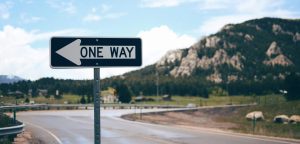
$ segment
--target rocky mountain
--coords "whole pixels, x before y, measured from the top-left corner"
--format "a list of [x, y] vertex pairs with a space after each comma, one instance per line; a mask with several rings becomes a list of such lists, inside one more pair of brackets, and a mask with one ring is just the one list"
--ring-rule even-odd
[[24, 79], [21, 78], [17, 76], [11, 75], [0, 75], [0, 84], [5, 83], [13, 83], [24, 80]]
[[194, 95], [207, 96], [207, 93], [212, 93], [221, 89], [230, 95], [245, 94], [255, 94], [278, 93], [278, 89], [284, 89], [284, 79], [293, 72], [300, 73], [300, 19], [263, 18], [261, 19], [255, 19], [236, 24], [228, 24], [216, 33], [203, 38], [188, 48], [179, 49], [167, 52], [161, 59], [154, 64], [141, 69], [127, 73], [123, 75], [110, 78], [103, 80], [103, 86], [106, 87], [121, 82], [126, 82], [129, 86], [134, 94], [138, 94], [142, 92], [149, 95], [156, 95], [156, 86], [158, 80], [160, 93], [183, 95]]
[[190, 47], [186, 49], [181, 49], [170, 51], [155, 64], [155, 69], [161, 73], [168, 74], [174, 77], [191, 76], [200, 75], [204, 77], [208, 80], [216, 83], [220, 83], [226, 81], [231, 81], [247, 79], [265, 79], [269, 74], [275, 79], [283, 79], [291, 70], [299, 71], [300, 65], [300, 20], [296, 20], [272, 18], [263, 18], [261, 19], [250, 20], [240, 24], [230, 24], [226, 25], [217, 33], [206, 37]]

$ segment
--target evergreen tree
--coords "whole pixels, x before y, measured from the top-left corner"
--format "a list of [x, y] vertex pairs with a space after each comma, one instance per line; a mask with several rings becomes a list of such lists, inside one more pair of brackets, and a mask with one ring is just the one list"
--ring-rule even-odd
[[287, 92], [287, 94], [285, 94], [286, 99], [290, 101], [293, 100], [299, 100], [300, 98], [300, 76], [295, 74], [296, 73], [294, 73], [290, 74], [290, 75], [286, 77], [285, 84]]
[[28, 97], [25, 99], [25, 103], [29, 103], [30, 101]]
[[117, 93], [119, 97], [119, 101], [123, 103], [129, 103], [131, 100], [131, 94], [127, 86], [128, 85], [123, 84], [119, 84], [116, 88]]
[[82, 104], [86, 104], [86, 100], [84, 95], [83, 94], [80, 100], [81, 105]]

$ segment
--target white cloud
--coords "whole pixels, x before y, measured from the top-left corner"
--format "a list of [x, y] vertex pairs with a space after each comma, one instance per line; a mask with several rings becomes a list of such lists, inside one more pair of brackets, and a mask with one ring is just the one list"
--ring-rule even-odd
[[155, 63], [157, 61], [163, 56], [165, 55], [167, 51], [182, 48], [187, 48], [189, 47], [196, 42], [196, 39], [190, 36], [184, 34], [182, 35], [176, 33], [167, 26], [166, 25], [162, 25], [162, 26], [152, 28], [152, 29], [145, 31], [143, 31], [139, 32], [138, 37], [142, 37], [143, 53], [143, 64], [144, 66]]
[[221, 16], [213, 17], [205, 21], [200, 27], [197, 31], [200, 32], [201, 35], [207, 35], [215, 33], [221, 29], [224, 25], [229, 24], [233, 24], [242, 22], [250, 19], [255, 17], [248, 15], [229, 15], [227, 16]]
[[[23, 29], [7, 25], [0, 31], [0, 55], [1, 59], [0, 64], [0, 74], [18, 75], [24, 78], [34, 80], [43, 77], [51, 77], [67, 79], [93, 79], [93, 71], [91, 68], [87, 69], [51, 69], [49, 65], [49, 48], [45, 47], [37, 48], [33, 47], [34, 43], [40, 41], [45, 41], [47, 46], [51, 36], [68, 35], [74, 35], [79, 33], [82, 35], [83, 31], [73, 29], [58, 31], [42, 33], [38, 31], [27, 31]], [[142, 50], [143, 58], [143, 67], [147, 65], [155, 63], [158, 60], [169, 50], [181, 48], [187, 48], [197, 41], [192, 36], [177, 34], [167, 26], [163, 25], [164, 26], [155, 27], [151, 29], [139, 32], [136, 37], [141, 37], [143, 46]], [[119, 67], [117, 68], [101, 68], [101, 78], [122, 74], [129, 71], [138, 69], [141, 67]]]
[[95, 8], [95, 7], [91, 9], [91, 10], [84, 18], [83, 16], [83, 21], [90, 22], [98, 21], [106, 19], [116, 19], [125, 15], [127, 14], [125, 13], [119, 12], [115, 13], [117, 12], [110, 12], [111, 6], [104, 4], [103, 3], [100, 7], [100, 10], [99, 8]]
[[[202, 35], [207, 35], [212, 34], [216, 32], [222, 28], [225, 24], [232, 23], [240, 23], [247, 20], [252, 19], [266, 17], [273, 17], [292, 18], [296, 18], [300, 15], [289, 10], [285, 9], [282, 8], [284, 3], [280, 0], [276, 1], [270, 0], [250, 0], [246, 1], [232, 0], [218, 0], [220, 1], [212, 0], [205, 0], [205, 2], [211, 4], [206, 6], [205, 8], [205, 4], [201, 5], [200, 10], [214, 10], [218, 9], [227, 12], [227, 13], [226, 13], [220, 16], [211, 17], [204, 21], [201, 25], [196, 31]], [[229, 13], [227, 11], [232, 12], [234, 13]]]
[[234, 0], [201, 0], [203, 1], [199, 2], [199, 6], [200, 10], [218, 10], [227, 8]]
[[8, 25], [3, 27], [3, 30], [0, 30], [0, 51], [1, 51], [0, 55], [1, 59], [0, 64], [0, 74], [9, 74], [16, 75], [20, 76], [24, 78], [34, 80], [43, 77], [48, 77], [52, 76], [58, 78], [68, 78], [77, 79], [88, 78], [92, 78], [92, 71], [87, 69], [81, 70], [82, 69], [70, 70], [56, 70], [50, 68], [49, 59], [49, 48], [33, 48], [32, 45], [34, 42], [44, 40], [47, 46], [51, 36], [66, 35], [73, 35], [78, 33], [78, 31], [72, 30], [67, 30], [52, 32], [44, 33], [32, 32], [28, 32], [23, 29]]
[[[167, 26], [166, 25], [162, 25], [162, 26], [152, 28], [148, 30], [142, 31], [140, 31], [137, 35], [138, 38], [139, 36], [142, 40], [142, 67], [144, 67], [148, 65], [153, 64], [158, 61], [161, 57], [165, 55], [167, 51], [182, 48], [187, 48], [189, 47], [196, 42], [196, 39], [190, 36], [183, 34], [183, 35], [175, 33], [174, 31]], [[138, 67], [122, 67], [120, 68], [101, 68], [102, 77], [108, 77], [116, 75], [118, 75], [134, 70], [141, 69]]]
[[111, 8], [111, 6], [104, 4], [102, 4], [100, 10], [101, 8], [101, 13], [105, 13], [108, 12]]
[[102, 19], [100, 16], [93, 13], [87, 15], [82, 19], [85, 21], [98, 21]]
[[10, 16], [10, 12], [9, 11], [12, 7], [13, 3], [12, 5], [12, 2], [6, 1], [8, 2], [0, 3], [0, 18], [3, 19], [8, 19]]
[[58, 9], [60, 11], [65, 12], [67, 13], [72, 14], [76, 13], [77, 9], [75, 5], [70, 1], [53, 0], [48, 0], [47, 3], [48, 4], [53, 8]]
[[155, 8], [164, 7], [173, 7], [178, 6], [182, 4], [187, 3], [196, 2], [200, 0], [141, 0], [141, 2], [140, 6], [143, 7]]
[[20, 18], [21, 22], [26, 24], [30, 23], [34, 23], [39, 21], [43, 19], [41, 17], [33, 16], [29, 16], [29, 15], [25, 13], [21, 13], [23, 14], [20, 14]]

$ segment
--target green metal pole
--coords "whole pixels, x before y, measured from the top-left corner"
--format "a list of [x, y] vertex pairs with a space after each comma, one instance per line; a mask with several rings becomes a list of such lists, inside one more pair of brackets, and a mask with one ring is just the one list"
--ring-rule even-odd
[[100, 68], [94, 68], [94, 143], [97, 144], [101, 144], [101, 130], [100, 113], [100, 99], [99, 95], [100, 91]]
[[16, 108], [14, 108], [13, 115], [13, 123], [16, 124]]
[[254, 135], [256, 124], [256, 118], [254, 113], [253, 118], [253, 122], [252, 120], [253, 124], [252, 123], [253, 126], [253, 133]]

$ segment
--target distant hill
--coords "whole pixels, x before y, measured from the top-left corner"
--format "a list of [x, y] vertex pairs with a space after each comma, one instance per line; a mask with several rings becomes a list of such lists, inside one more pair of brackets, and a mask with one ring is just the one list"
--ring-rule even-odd
[[0, 75], [0, 84], [5, 83], [13, 83], [24, 80], [24, 79], [17, 76], [9, 75]]
[[247, 79], [251, 80], [255, 79], [260, 80], [266, 79], [270, 74], [275, 79], [284, 79], [286, 75], [292, 71], [299, 71], [300, 67], [300, 20], [292, 20], [273, 18], [265, 18], [261, 19], [250, 20], [240, 24], [230, 24], [226, 25], [217, 33], [204, 38], [187, 49], [180, 49], [169, 52], [155, 64], [155, 70], [163, 74], [167, 74], [175, 77], [200, 75], [204, 77], [208, 80], [217, 83]]
[[258, 94], [269, 91], [277, 92], [282, 86], [282, 81], [292, 72], [300, 72], [300, 19], [263, 18], [251, 20], [238, 24], [227, 24], [217, 33], [207, 36], [188, 48], [174, 50], [169, 52], [156, 63], [139, 70], [127, 73], [119, 77], [115, 77], [106, 79], [107, 85], [111, 85], [117, 81], [126, 81], [130, 86], [134, 93], [138, 93], [138, 91], [142, 91], [148, 94], [155, 94], [156, 81], [158, 72], [160, 80], [160, 93], [168, 93], [172, 92], [176, 94], [197, 95], [203, 93], [203, 87], [211, 90], [215, 86], [219, 86], [224, 89], [228, 89], [229, 93], [236, 94], [247, 92], [249, 94], [253, 92]]

